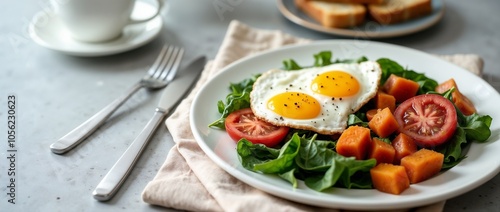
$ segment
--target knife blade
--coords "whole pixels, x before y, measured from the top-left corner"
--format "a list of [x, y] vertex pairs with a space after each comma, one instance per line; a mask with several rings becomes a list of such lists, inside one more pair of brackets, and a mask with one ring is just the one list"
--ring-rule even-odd
[[100, 201], [106, 201], [112, 198], [119, 189], [130, 173], [145, 147], [161, 122], [169, 112], [181, 99], [198, 77], [206, 62], [206, 58], [201, 56], [178, 74], [182, 74], [172, 81], [164, 90], [153, 116], [149, 121], [141, 132], [96, 187], [93, 193], [94, 198]]

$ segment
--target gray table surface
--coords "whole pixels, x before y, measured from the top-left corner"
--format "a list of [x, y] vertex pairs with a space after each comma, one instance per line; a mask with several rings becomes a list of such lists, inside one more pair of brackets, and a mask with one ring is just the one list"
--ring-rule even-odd
[[[159, 37], [140, 48], [124, 53], [106, 57], [88, 58], [68, 56], [39, 46], [30, 39], [27, 30], [30, 21], [35, 13], [49, 8], [48, 0], [27, 0], [23, 1], [0, 1], [0, 8], [0, 116], [0, 138], [0, 211], [117, 211], [121, 210], [138, 211], [158, 211], [166, 209], [148, 205], [141, 200], [141, 193], [147, 183], [153, 178], [164, 161], [173, 144], [169, 133], [164, 126], [159, 129], [123, 187], [111, 201], [102, 203], [93, 199], [91, 193], [96, 185], [128, 146], [152, 115], [160, 93], [140, 91], [111, 117], [109, 121], [79, 147], [65, 155], [56, 155], [50, 152], [49, 145], [100, 109], [128, 88], [146, 72], [164, 42], [185, 47], [187, 53], [182, 65], [199, 55], [207, 55], [209, 59], [213, 59], [221, 43], [229, 22], [233, 19], [237, 19], [251, 26], [266, 29], [277, 29], [296, 36], [312, 39], [334, 39], [339, 37], [308, 30], [289, 21], [280, 14], [273, 0], [168, 0], [168, 6], [163, 12], [164, 27]], [[471, 53], [480, 55], [484, 60], [484, 79], [500, 91], [500, 19], [496, 18], [500, 7], [500, 1], [488, 0], [477, 2], [465, 0], [446, 1], [446, 11], [442, 20], [436, 25], [424, 31], [408, 36], [378, 40], [409, 47], [435, 54]], [[478, 188], [447, 201], [445, 211], [500, 211], [500, 174], [491, 180]], [[10, 93], [16, 95], [17, 118], [16, 205], [7, 202], [8, 168], [6, 132], [7, 97]], [[218, 11], [215, 6], [222, 4], [228, 6], [224, 12]]]

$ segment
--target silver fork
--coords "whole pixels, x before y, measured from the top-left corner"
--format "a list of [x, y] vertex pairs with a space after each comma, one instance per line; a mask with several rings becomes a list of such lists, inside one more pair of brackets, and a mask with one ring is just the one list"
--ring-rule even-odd
[[50, 148], [53, 153], [60, 154], [66, 153], [84, 140], [95, 131], [128, 99], [141, 88], [145, 88], [154, 90], [162, 88], [172, 81], [175, 76], [183, 56], [184, 50], [183, 48], [168, 46], [164, 46], [156, 60], [145, 76], [124, 94], [116, 99], [98, 112], [86, 121], [61, 138], [50, 146]]

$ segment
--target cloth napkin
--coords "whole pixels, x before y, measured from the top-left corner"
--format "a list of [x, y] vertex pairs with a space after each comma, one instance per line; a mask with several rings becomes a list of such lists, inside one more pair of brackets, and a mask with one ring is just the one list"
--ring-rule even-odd
[[[215, 59], [207, 64], [199, 80], [193, 90], [180, 104], [171, 116], [166, 120], [166, 124], [176, 144], [170, 151], [165, 162], [153, 180], [148, 183], [142, 194], [143, 200], [147, 203], [164, 207], [190, 211], [341, 211], [333, 209], [321, 208], [293, 202], [268, 194], [252, 187], [236, 179], [220, 168], [208, 158], [197, 144], [192, 134], [189, 123], [189, 109], [195, 95], [203, 84], [227, 65], [239, 59], [265, 50], [277, 48], [289, 44], [307, 43], [311, 40], [299, 38], [277, 31], [252, 28], [238, 21], [232, 21], [229, 26], [223, 42]], [[479, 75], [481, 74], [483, 62], [477, 55], [447, 55], [442, 58], [453, 62]], [[403, 209], [397, 211], [443, 211], [445, 200], [428, 206], [410, 209]]]

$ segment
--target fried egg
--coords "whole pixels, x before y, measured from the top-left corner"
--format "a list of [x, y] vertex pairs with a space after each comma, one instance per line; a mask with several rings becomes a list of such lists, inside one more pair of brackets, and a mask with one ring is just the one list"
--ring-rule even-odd
[[278, 126], [283, 126], [314, 131], [323, 134], [334, 134], [343, 132], [347, 125], [348, 115], [357, 111], [372, 98], [376, 95], [381, 76], [381, 69], [377, 62], [370, 61], [360, 63], [344, 64], [334, 64], [322, 67], [314, 67], [293, 71], [273, 69], [262, 74], [255, 82], [250, 97], [252, 110], [257, 117]]

